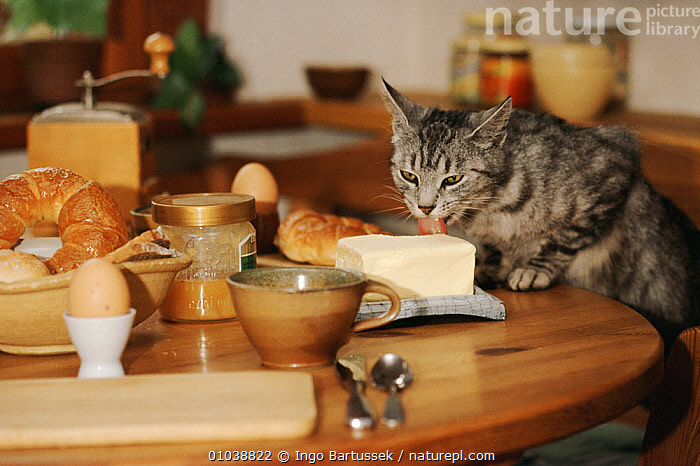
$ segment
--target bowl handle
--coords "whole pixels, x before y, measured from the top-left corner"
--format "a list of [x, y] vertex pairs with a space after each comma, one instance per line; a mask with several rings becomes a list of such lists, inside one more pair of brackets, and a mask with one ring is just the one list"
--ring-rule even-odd
[[391, 307], [387, 312], [379, 316], [354, 323], [352, 330], [355, 331], [360, 331], [367, 330], [387, 324], [396, 318], [401, 309], [401, 302], [399, 296], [393, 289], [386, 285], [376, 281], [368, 279], [366, 283], [366, 286], [364, 294], [371, 292], [379, 293], [387, 296], [391, 302]]

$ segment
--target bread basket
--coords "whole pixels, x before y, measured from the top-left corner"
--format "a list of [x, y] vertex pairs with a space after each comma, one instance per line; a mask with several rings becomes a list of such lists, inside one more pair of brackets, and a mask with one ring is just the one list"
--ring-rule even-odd
[[[68, 308], [68, 286], [76, 269], [67, 273], [8, 283], [0, 283], [0, 351], [16, 354], [52, 354], [69, 353], [75, 351], [66, 328], [62, 315]], [[177, 272], [189, 266], [192, 258], [186, 256], [118, 263], [127, 280], [131, 296], [131, 306], [136, 309], [134, 327], [152, 315], [164, 300]]]

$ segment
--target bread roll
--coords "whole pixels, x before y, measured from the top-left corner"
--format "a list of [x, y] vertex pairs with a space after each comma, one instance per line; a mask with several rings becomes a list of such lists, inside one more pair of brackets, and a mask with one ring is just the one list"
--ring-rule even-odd
[[19, 251], [6, 250], [0, 250], [0, 282], [8, 283], [19, 280], [35, 278], [50, 275], [49, 269], [45, 266], [43, 262], [35, 256], [31, 254]]
[[340, 238], [370, 234], [389, 234], [378, 227], [355, 218], [341, 217], [329, 214], [322, 214], [306, 209], [301, 209], [290, 213], [280, 225], [275, 240], [275, 244], [286, 257], [297, 262], [306, 262], [316, 265], [334, 266], [336, 258], [336, 244]]

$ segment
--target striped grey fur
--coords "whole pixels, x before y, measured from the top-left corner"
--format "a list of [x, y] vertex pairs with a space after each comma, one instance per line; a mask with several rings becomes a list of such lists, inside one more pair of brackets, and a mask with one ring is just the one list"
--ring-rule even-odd
[[456, 224], [478, 245], [477, 281], [482, 287], [505, 286], [515, 290], [544, 289], [558, 282], [594, 291], [625, 303], [647, 317], [669, 344], [681, 329], [700, 324], [700, 259], [698, 231], [683, 213], [651, 188], [641, 173], [640, 150], [636, 135], [624, 129], [608, 126], [581, 128], [552, 116], [512, 108], [510, 99], [491, 109], [482, 112], [443, 110], [419, 106], [385, 83], [384, 100], [393, 117], [394, 151], [390, 164], [394, 182], [413, 216], [445, 218], [452, 229]]

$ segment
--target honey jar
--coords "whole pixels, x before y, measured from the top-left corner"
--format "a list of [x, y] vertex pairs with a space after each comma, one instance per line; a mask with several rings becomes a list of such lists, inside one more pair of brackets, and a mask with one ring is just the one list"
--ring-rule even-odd
[[152, 201], [152, 219], [168, 237], [173, 248], [191, 257], [193, 261], [190, 267], [178, 273], [165, 300], [159, 309], [160, 314], [163, 319], [180, 322], [197, 322], [231, 320], [236, 318], [226, 279], [232, 273], [256, 267], [257, 257], [255, 229], [250, 221], [255, 218], [255, 199], [249, 195], [226, 193], [191, 194], [160, 196]]
[[509, 95], [512, 99], [512, 106], [526, 108], [532, 105], [533, 87], [530, 66], [528, 44], [522, 39], [509, 37], [499, 39], [483, 46], [481, 50], [481, 59], [480, 91], [482, 104], [492, 106], [502, 103]]

